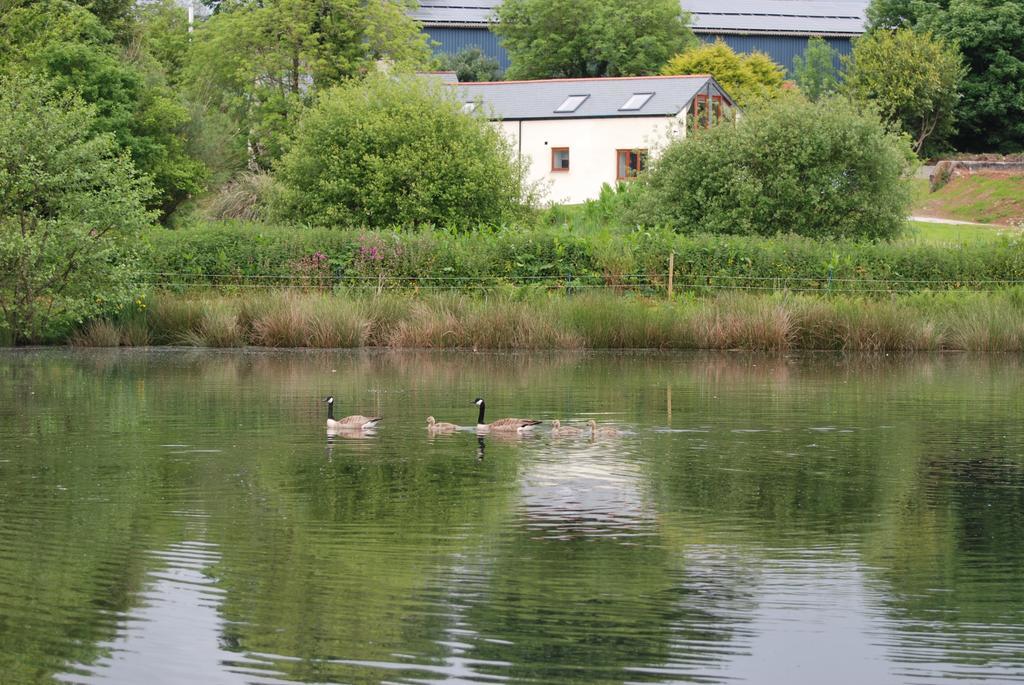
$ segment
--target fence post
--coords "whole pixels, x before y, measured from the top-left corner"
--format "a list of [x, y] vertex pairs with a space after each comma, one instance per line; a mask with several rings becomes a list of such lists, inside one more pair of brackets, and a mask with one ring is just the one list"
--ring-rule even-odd
[[670, 301], [674, 298], [673, 282], [674, 272], [674, 251], [670, 253], [669, 259], [668, 276], [667, 294]]

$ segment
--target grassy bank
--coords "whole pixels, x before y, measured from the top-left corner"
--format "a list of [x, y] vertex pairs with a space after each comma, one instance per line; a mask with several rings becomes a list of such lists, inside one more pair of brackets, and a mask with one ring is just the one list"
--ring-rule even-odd
[[919, 185], [915, 188], [914, 213], [919, 215], [990, 224], [998, 224], [1010, 227], [1024, 227], [1024, 172], [980, 172], [974, 174], [955, 178], [935, 192], [927, 192], [927, 188]]
[[169, 344], [220, 347], [242, 346], [344, 348], [371, 346], [406, 348], [547, 349], [615, 348], [894, 351], [925, 350], [1024, 351], [1024, 288], [988, 293], [915, 294], [886, 299], [798, 294], [759, 295], [731, 293], [705, 298], [688, 297], [671, 302], [647, 298], [598, 293], [569, 297], [520, 290], [480, 297], [453, 294], [407, 295], [334, 295], [306, 292], [282, 292], [234, 296], [157, 294], [147, 308], [117, 320], [94, 321], [74, 336], [73, 345], [93, 346]]
[[438, 230], [409, 233], [387, 231], [323, 230], [221, 222], [181, 230], [153, 232], [144, 270], [151, 285], [183, 292], [193, 286], [235, 286], [239, 291], [265, 285], [362, 286], [376, 290], [399, 289], [471, 288], [502, 283], [521, 285], [536, 283], [570, 289], [613, 286], [648, 292], [664, 290], [670, 254], [675, 253], [675, 284], [709, 294], [726, 288], [873, 293], [881, 292], [1003, 287], [1010, 282], [1024, 282], [1024, 241], [1010, 238], [964, 244], [956, 248], [917, 241], [894, 243], [858, 243], [814, 240], [790, 236], [766, 238], [744, 236], [680, 235], [668, 230], [637, 231], [613, 230], [580, 232], [566, 226], [459, 233]]

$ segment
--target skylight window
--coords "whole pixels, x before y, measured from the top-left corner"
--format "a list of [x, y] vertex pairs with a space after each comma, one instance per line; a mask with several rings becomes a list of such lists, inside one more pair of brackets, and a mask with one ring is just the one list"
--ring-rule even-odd
[[654, 94], [655, 93], [635, 93], [627, 100], [625, 104], [620, 107], [620, 111], [636, 111], [642, 109]]
[[557, 113], [571, 113], [576, 111], [580, 106], [590, 95], [569, 95], [555, 111]]

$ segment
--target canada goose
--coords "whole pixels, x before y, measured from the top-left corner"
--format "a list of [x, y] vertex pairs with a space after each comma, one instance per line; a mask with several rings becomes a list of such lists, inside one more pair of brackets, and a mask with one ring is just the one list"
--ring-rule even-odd
[[329, 447], [331, 446], [336, 438], [349, 439], [357, 439], [362, 440], [374, 438], [377, 434], [375, 429], [371, 428], [367, 429], [362, 428], [328, 428], [326, 432]]
[[473, 403], [479, 407], [479, 414], [476, 429], [481, 432], [488, 432], [492, 431], [499, 432], [521, 432], [529, 430], [542, 422], [538, 420], [513, 418], [505, 418], [499, 419], [490, 423], [485, 423], [485, 401], [481, 398], [477, 398]]
[[445, 422], [437, 422], [433, 416], [427, 416], [427, 428], [430, 433], [449, 433], [458, 430], [458, 426], [454, 424]]
[[327, 423], [326, 424], [328, 430], [353, 430], [373, 428], [382, 420], [381, 417], [368, 417], [360, 415], [353, 415], [345, 417], [339, 420], [335, 420], [333, 415], [334, 403], [334, 397], [330, 396], [325, 399], [328, 407]]
[[556, 419], [552, 423], [551, 435], [556, 436], [579, 436], [583, 431], [579, 428], [568, 426], [562, 428], [560, 421]]
[[621, 431], [615, 428], [607, 427], [598, 427], [595, 420], [592, 419], [588, 421], [592, 437], [603, 436], [611, 437], [621, 435]]

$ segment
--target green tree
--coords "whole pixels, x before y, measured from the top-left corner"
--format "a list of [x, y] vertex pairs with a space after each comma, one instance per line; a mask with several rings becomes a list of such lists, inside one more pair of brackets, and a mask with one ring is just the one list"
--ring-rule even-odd
[[66, 332], [67, 326], [130, 301], [136, 286], [134, 254], [137, 234], [154, 219], [144, 205], [153, 188], [137, 174], [130, 159], [121, 152], [112, 134], [96, 133], [94, 108], [87, 105], [76, 95], [54, 89], [36, 76], [0, 76], [0, 309], [6, 334], [17, 342], [38, 342]]
[[122, 39], [127, 39], [132, 26], [132, 15], [136, 5], [136, 0], [76, 0], [78, 4], [92, 12], [104, 25]]
[[300, 112], [316, 91], [352, 77], [361, 77], [375, 69], [375, 62], [385, 62], [397, 69], [426, 65], [431, 57], [426, 37], [408, 16], [409, 3], [404, 0], [382, 0], [374, 2], [359, 0], [226, 0], [218, 5], [218, 11], [196, 28], [187, 75], [196, 100], [228, 114], [242, 129], [252, 168], [266, 168], [282, 155], [288, 135]]
[[282, 161], [279, 174], [293, 218], [320, 225], [375, 226], [433, 224], [466, 228], [483, 223], [496, 224], [514, 219], [522, 213], [523, 188], [522, 173], [506, 140], [484, 117], [462, 113], [462, 104], [441, 88], [415, 78], [396, 79], [374, 76], [361, 83], [351, 82], [323, 93], [314, 107], [306, 114], [294, 135], [294, 145]]
[[501, 79], [501, 68], [498, 60], [485, 55], [479, 47], [471, 47], [454, 54], [447, 54], [440, 57], [439, 65], [442, 70], [449, 71], [455, 71], [460, 82], [495, 81]]
[[170, 84], [177, 85], [188, 62], [190, 41], [189, 39], [187, 10], [176, 0], [151, 0], [137, 6], [135, 12], [135, 25], [136, 37], [140, 48], [157, 63]]
[[774, 98], [781, 94], [784, 81], [784, 70], [763, 53], [739, 54], [721, 40], [703, 44], [698, 47], [676, 55], [660, 70], [664, 75], [711, 74], [740, 106], [746, 106], [759, 100]]
[[920, 17], [937, 9], [943, 9], [949, 6], [949, 0], [872, 0], [866, 11], [869, 32], [878, 29], [888, 29], [911, 28], [916, 25]]
[[676, 0], [647, 0], [641, 3], [630, 0], [506, 0], [498, 9], [498, 21], [495, 28], [510, 56], [511, 65], [507, 73], [508, 78], [525, 79], [643, 75], [654, 74], [673, 55], [697, 43], [688, 26], [689, 18]]
[[0, 17], [0, 69], [28, 69], [42, 73], [61, 90], [78, 93], [86, 102], [95, 106], [95, 116], [90, 119], [96, 131], [113, 133], [119, 144], [129, 151], [138, 170], [152, 177], [159, 193], [151, 198], [152, 205], [169, 212], [186, 197], [202, 190], [206, 172], [204, 165], [187, 154], [184, 131], [189, 118], [187, 110], [162, 79], [162, 74], [142, 59], [129, 60], [115, 43], [113, 36], [91, 13], [66, 0], [43, 0], [11, 11]]
[[889, 131], [876, 115], [845, 99], [835, 98], [813, 103], [795, 94], [749, 109], [736, 125], [694, 131], [687, 138], [671, 143], [640, 179], [629, 200], [633, 220], [642, 225], [668, 224], [680, 231], [774, 235], [787, 232], [812, 237], [885, 238], [897, 235], [904, 225], [909, 196], [905, 176], [912, 166], [913, 154], [905, 137]]
[[908, 28], [894, 31], [873, 31], [856, 40], [852, 55], [844, 60], [847, 66], [843, 89], [857, 101], [873, 103], [887, 122], [899, 126], [912, 137], [915, 152], [920, 153], [927, 142], [942, 143], [954, 126], [954, 111], [960, 97], [959, 91], [965, 72], [961, 56], [954, 46], [927, 33], [918, 33]]
[[961, 150], [1010, 152], [1024, 150], [1024, 0], [951, 0], [947, 9], [933, 4], [922, 10], [917, 23], [917, 30], [932, 32], [936, 36], [958, 46], [968, 70], [961, 87], [962, 97], [956, 109], [957, 134], [951, 140]]
[[816, 36], [809, 39], [803, 56], [794, 56], [794, 69], [795, 81], [802, 92], [811, 100], [816, 101], [837, 91], [839, 86], [837, 70], [835, 64], [838, 53], [822, 38]]

